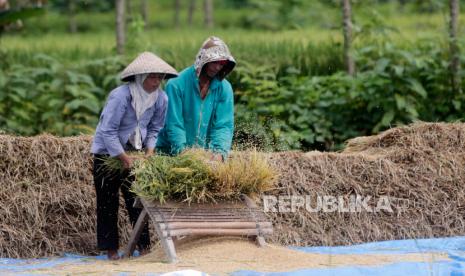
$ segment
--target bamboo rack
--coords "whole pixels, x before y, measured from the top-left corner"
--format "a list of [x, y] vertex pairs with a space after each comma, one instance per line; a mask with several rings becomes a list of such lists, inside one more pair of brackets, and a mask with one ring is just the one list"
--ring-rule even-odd
[[272, 223], [268, 221], [263, 211], [255, 205], [253, 201], [245, 195], [242, 195], [242, 202], [225, 202], [214, 204], [193, 204], [169, 202], [162, 204], [138, 198], [135, 203], [135, 207], [141, 207], [142, 211], [135, 225], [130, 237], [128, 245], [125, 251], [124, 257], [130, 257], [134, 251], [144, 225], [150, 219], [153, 223], [159, 239], [169, 262], [173, 263], [177, 261], [175, 243], [178, 238], [184, 236], [220, 235], [235, 236], [245, 236], [255, 238], [259, 246], [265, 246], [266, 244], [264, 237], [273, 233]]

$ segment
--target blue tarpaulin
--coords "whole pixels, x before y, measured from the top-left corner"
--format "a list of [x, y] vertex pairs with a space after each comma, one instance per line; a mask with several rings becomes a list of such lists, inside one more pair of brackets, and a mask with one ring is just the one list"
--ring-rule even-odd
[[255, 276], [262, 275], [273, 276], [282, 275], [313, 276], [311, 275], [326, 276], [334, 275], [341, 276], [367, 275], [388, 276], [397, 275], [420, 276], [450, 275], [451, 276], [465, 276], [465, 237], [453, 237], [451, 238], [419, 239], [399, 240], [367, 243], [349, 246], [325, 247], [292, 247], [293, 249], [309, 253], [332, 254], [394, 254], [427, 253], [433, 252], [447, 254], [450, 260], [446, 261], [443, 260], [434, 262], [427, 260], [424, 262], [400, 262], [379, 266], [348, 266], [332, 268], [305, 269], [295, 271], [275, 273], [263, 273], [251, 271], [239, 271], [232, 274], [235, 276]]
[[[331, 254], [392, 254], [429, 253], [433, 252], [447, 254], [449, 260], [440, 260], [436, 261], [426, 260], [423, 262], [397, 262], [385, 265], [377, 266], [343, 266], [328, 268], [313, 268], [275, 273], [265, 273], [258, 271], [252, 271], [244, 270], [231, 273], [235, 276], [249, 276], [268, 275], [272, 276], [281, 275], [319, 275], [323, 276], [330, 275], [344, 276], [349, 275], [377, 275], [382, 276], [389, 275], [406, 275], [410, 276], [435, 275], [465, 276], [465, 237], [452, 237], [450, 238], [419, 239], [388, 241], [367, 243], [349, 246], [325, 247], [291, 247], [292, 249], [308, 253]], [[67, 264], [78, 264], [85, 265], [99, 259], [106, 259], [106, 256], [86, 256], [66, 254], [62, 257], [56, 258], [24, 259], [0, 258], [0, 275], [28, 275], [39, 269], [52, 268], [58, 265]], [[114, 275], [126, 275], [123, 273], [118, 273]], [[155, 274], [143, 274], [146, 275], [157, 275]]]

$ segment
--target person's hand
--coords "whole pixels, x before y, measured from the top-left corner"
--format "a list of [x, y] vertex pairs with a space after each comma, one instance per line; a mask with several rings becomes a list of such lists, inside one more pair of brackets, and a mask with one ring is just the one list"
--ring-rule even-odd
[[210, 159], [212, 161], [222, 162], [223, 160], [223, 156], [221, 154], [217, 153], [213, 153]]
[[123, 153], [118, 156], [118, 157], [121, 161], [124, 169], [128, 169], [132, 168], [133, 164], [135, 160], [135, 158], [131, 157], [125, 153]]
[[155, 150], [153, 149], [151, 149], [147, 148], [145, 154], [145, 158], [147, 158], [153, 156], [155, 154]]

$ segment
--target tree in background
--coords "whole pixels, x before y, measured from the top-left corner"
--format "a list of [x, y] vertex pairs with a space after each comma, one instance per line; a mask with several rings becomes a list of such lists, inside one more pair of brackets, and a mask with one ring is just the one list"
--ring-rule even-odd
[[125, 18], [127, 22], [131, 22], [133, 19], [132, 15], [133, 11], [133, 7], [132, 6], [133, 0], [131, 1], [132, 0], [127, 0], [126, 3], [126, 10], [125, 12], [126, 18]]
[[43, 15], [45, 13], [43, 6], [47, 2], [46, 0], [24, 1], [16, 1], [0, 0], [0, 35], [6, 30], [14, 30], [21, 29], [23, 26], [22, 20], [31, 17]]
[[194, 13], [195, 11], [196, 4], [196, 0], [190, 0], [189, 3], [188, 9], [188, 13], [187, 22], [189, 26], [192, 26]]
[[68, 3], [68, 11], [69, 27], [69, 32], [74, 33], [78, 32], [77, 31], [76, 12], [76, 8], [77, 8], [76, 4], [76, 0], [69, 0]]
[[177, 28], [181, 27], [180, 26], [180, 19], [179, 21], [180, 16], [181, 4], [180, 0], [176, 0], [173, 2], [174, 6], [174, 21], [173, 19], [174, 25]]
[[355, 63], [351, 54], [352, 32], [351, 9], [350, 0], [342, 0], [343, 2], [342, 11], [343, 9], [343, 25], [344, 47], [344, 60], [346, 67], [347, 73], [353, 76], [355, 73]]
[[426, 13], [432, 13], [442, 9], [445, 1], [441, 0], [415, 0], [414, 2], [413, 0], [414, 8], [415, 10], [419, 12]]
[[[112, 0], [73, 0], [76, 4], [76, 11], [89, 11], [104, 12], [113, 10], [115, 6], [115, 2]], [[69, 8], [69, 4], [70, 0], [48, 0], [48, 6], [53, 9], [61, 12], [65, 12]]]
[[116, 12], [116, 45], [117, 53], [119, 54], [123, 54], [124, 52], [125, 38], [125, 8], [126, 8], [125, 4], [125, 0], [115, 0]]
[[449, 0], [450, 20], [449, 24], [450, 46], [450, 57], [451, 61], [450, 62], [451, 78], [452, 88], [454, 93], [461, 93], [460, 64], [460, 56], [459, 49], [457, 41], [458, 23], [459, 17], [459, 0]]
[[205, 27], [210, 28], [212, 28], [214, 24], [213, 19], [213, 1], [211, 0], [204, 0], [204, 23]]
[[60, 13], [64, 13], [68, 15], [68, 32], [75, 33], [79, 31], [79, 26], [78, 22], [76, 18], [77, 14], [81, 12], [92, 11], [103, 12], [112, 10], [114, 7], [114, 0], [49, 0], [48, 3], [51, 9], [59, 11]]
[[147, 0], [141, 0], [140, 5], [141, 10], [141, 14], [144, 24], [144, 28], [147, 29], [148, 25], [148, 5]]

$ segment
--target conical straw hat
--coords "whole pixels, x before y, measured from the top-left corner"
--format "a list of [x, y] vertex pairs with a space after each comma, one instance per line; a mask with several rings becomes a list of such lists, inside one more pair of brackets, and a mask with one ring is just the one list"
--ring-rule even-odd
[[175, 77], [179, 74], [174, 68], [160, 58], [154, 54], [150, 52], [143, 52], [133, 61], [125, 68], [121, 74], [121, 81], [130, 81], [134, 76], [138, 74], [149, 73], [157, 73], [166, 74], [164, 79]]

